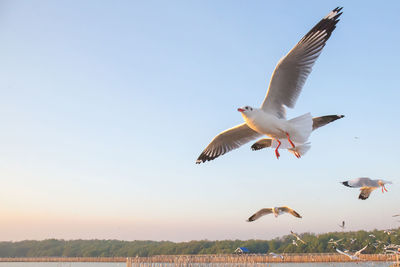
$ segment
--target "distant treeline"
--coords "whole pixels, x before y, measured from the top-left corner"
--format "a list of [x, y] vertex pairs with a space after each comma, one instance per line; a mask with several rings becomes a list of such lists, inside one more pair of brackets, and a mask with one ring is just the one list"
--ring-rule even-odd
[[249, 240], [245, 241], [237, 240], [210, 241], [206, 240], [174, 243], [167, 241], [130, 241], [108, 240], [61, 240], [51, 239], [40, 241], [0, 242], [0, 257], [95, 257], [125, 257], [161, 255], [215, 254], [222, 254], [233, 253], [237, 247], [245, 247], [252, 253], [267, 253], [271, 252], [282, 253], [318, 253], [335, 252], [333, 246], [327, 242], [331, 239], [336, 240], [344, 238], [339, 244], [340, 249], [354, 251], [358, 250], [367, 244], [370, 244], [363, 253], [380, 253], [384, 252], [384, 246], [390, 244], [400, 244], [400, 227], [388, 233], [383, 231], [376, 230], [368, 232], [364, 231], [350, 232], [336, 232], [317, 235], [309, 233], [300, 234], [300, 236], [306, 243], [297, 242], [298, 246], [293, 243], [294, 237], [289, 235], [271, 240]]

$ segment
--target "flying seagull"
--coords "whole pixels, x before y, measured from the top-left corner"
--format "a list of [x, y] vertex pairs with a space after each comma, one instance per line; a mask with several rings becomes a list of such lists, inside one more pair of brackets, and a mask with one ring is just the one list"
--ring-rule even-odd
[[287, 55], [280, 59], [272, 75], [266, 96], [260, 108], [255, 108], [248, 106], [238, 108], [245, 122], [232, 128], [226, 130], [217, 135], [198, 157], [195, 163], [200, 163], [212, 160], [255, 139], [259, 138], [266, 135], [271, 138], [277, 141], [278, 145], [275, 149], [276, 156], [278, 159], [280, 155], [278, 151], [281, 141], [287, 139], [297, 158], [302, 155], [295, 149], [296, 145], [300, 146], [306, 143], [312, 130], [313, 121], [310, 113], [288, 120], [286, 118], [286, 107], [290, 108], [294, 108], [303, 86], [315, 63], [327, 41], [336, 27], [343, 9], [338, 7], [333, 10], [311, 29], [295, 46]]
[[336, 241], [331, 238], [328, 242], [330, 244], [334, 244], [332, 245], [338, 246], [338, 243], [344, 239], [342, 238], [338, 240], [336, 240]]
[[400, 214], [395, 214], [397, 215], [393, 215], [392, 217], [396, 217], [400, 216]]
[[389, 235], [391, 235], [393, 232], [394, 231], [388, 230], [384, 230], [383, 232]]
[[[326, 115], [328, 116], [315, 117], [311, 120], [313, 121], [312, 130], [313, 131], [334, 121], [340, 119], [344, 117], [344, 115]], [[259, 140], [250, 147], [254, 151], [259, 150], [270, 147], [275, 148], [278, 146], [278, 142], [274, 139], [268, 138], [264, 138]], [[294, 150], [290, 145], [290, 143], [285, 140], [281, 140], [281, 143], [280, 148], [285, 149], [286, 147], [289, 151], [290, 152], [294, 153], [293, 152], [301, 149], [302, 147], [305, 151], [297, 151], [302, 155], [304, 155], [310, 147], [304, 145], [300, 146], [296, 146]]]
[[359, 259], [358, 257], [361, 253], [363, 251], [368, 247], [368, 243], [367, 245], [358, 251], [356, 252], [352, 255], [344, 252], [335, 247], [336, 251], [341, 254], [346, 256], [353, 260], [355, 260]]
[[345, 228], [345, 221], [343, 221], [341, 222], [343, 223], [338, 226], [344, 230]]
[[276, 217], [284, 213], [289, 213], [298, 218], [302, 218], [297, 212], [290, 208], [285, 206], [285, 207], [264, 208], [254, 214], [250, 217], [249, 217], [247, 221], [250, 222], [254, 221], [263, 216], [269, 214], [273, 213], [275, 216]]
[[382, 188], [382, 193], [387, 192], [387, 189], [385, 188], [385, 184], [392, 184], [392, 182], [379, 179], [373, 180], [369, 178], [363, 177], [361, 178], [357, 178], [350, 180], [342, 182], [341, 183], [346, 186], [349, 187], [356, 188], [360, 188], [361, 193], [360, 191], [359, 199], [360, 199], [364, 200], [368, 198], [372, 191], [380, 187]]
[[272, 255], [273, 258], [277, 258], [278, 257], [282, 259], [283, 260], [284, 260], [284, 256], [280, 254], [277, 254], [273, 252], [268, 253], [271, 255]]
[[292, 234], [296, 239], [304, 244], [306, 244], [306, 242], [302, 240], [299, 236], [292, 231], [289, 232], [291, 232], [291, 236]]

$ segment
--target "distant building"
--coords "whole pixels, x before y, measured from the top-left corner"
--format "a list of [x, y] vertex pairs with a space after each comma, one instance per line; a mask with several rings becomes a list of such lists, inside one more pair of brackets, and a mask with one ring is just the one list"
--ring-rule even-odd
[[239, 247], [233, 252], [236, 253], [240, 254], [245, 253], [249, 253], [250, 252], [247, 248], [243, 247]]

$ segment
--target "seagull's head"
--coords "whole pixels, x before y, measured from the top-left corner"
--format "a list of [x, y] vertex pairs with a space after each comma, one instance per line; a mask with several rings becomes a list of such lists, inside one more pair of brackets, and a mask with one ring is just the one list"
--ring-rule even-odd
[[242, 115], [242, 116], [247, 117], [252, 117], [253, 114], [255, 114], [257, 109], [254, 108], [249, 106], [245, 106], [241, 107], [237, 109]]

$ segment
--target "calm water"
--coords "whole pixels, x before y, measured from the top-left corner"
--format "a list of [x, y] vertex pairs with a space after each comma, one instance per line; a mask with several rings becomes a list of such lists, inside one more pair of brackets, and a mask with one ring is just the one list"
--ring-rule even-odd
[[[305, 267], [310, 266], [315, 267], [319, 266], [324, 267], [342, 267], [340, 266], [349, 267], [373, 266], [376, 267], [388, 267], [393, 263], [385, 262], [361, 262], [359, 263], [277, 263], [263, 264], [259, 264], [256, 266], [265, 267]], [[21, 262], [13, 263], [8, 262], [6, 263], [0, 263], [0, 267], [126, 267], [126, 263], [30, 263], [19, 263]], [[220, 267], [234, 267], [234, 265], [222, 264], [221, 263]], [[207, 267], [207, 264], [202, 264], [201, 267]], [[217, 266], [214, 263], [213, 266]], [[170, 266], [173, 267], [173, 265]]]

